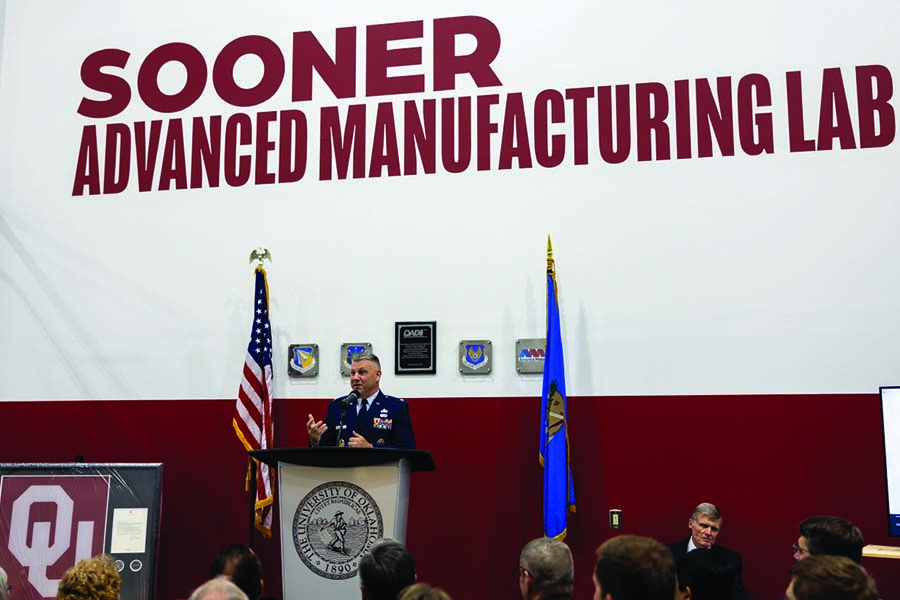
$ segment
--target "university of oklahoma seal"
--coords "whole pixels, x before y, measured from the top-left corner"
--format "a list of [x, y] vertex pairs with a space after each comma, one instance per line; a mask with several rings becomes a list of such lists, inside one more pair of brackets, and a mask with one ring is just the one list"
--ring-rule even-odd
[[304, 497], [295, 510], [292, 528], [293, 541], [298, 556], [309, 569], [320, 576], [329, 579], [347, 579], [356, 576], [359, 560], [376, 540], [383, 537], [383, 519], [379, 508], [372, 497], [360, 487], [349, 482], [333, 481], [318, 485]]

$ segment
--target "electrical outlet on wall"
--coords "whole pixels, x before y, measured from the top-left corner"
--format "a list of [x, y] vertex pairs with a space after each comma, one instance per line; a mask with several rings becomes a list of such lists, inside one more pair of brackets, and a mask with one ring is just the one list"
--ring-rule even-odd
[[609, 521], [610, 529], [615, 530], [622, 530], [622, 509], [611, 509], [609, 512]]

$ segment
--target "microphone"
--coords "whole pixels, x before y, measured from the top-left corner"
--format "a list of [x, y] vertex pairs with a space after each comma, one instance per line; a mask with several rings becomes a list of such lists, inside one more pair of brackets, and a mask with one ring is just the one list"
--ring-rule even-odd
[[346, 408], [349, 404], [351, 402], [360, 398], [359, 394], [356, 390], [352, 390], [348, 395], [341, 400], [341, 404], [342, 408]]
[[342, 438], [344, 431], [344, 425], [347, 407], [349, 403], [360, 398], [359, 394], [356, 390], [352, 390], [348, 395], [341, 400], [341, 413], [340, 422], [337, 433], [335, 445], [339, 447], [342, 447], [346, 444]]

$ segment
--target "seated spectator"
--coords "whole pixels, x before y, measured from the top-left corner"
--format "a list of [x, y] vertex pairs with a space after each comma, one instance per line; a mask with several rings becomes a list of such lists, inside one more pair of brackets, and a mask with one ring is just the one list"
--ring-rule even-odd
[[715, 546], [705, 551], [697, 551], [688, 553], [677, 562], [676, 569], [679, 590], [675, 598], [682, 600], [730, 600], [733, 594], [734, 586], [734, 569], [726, 555]]
[[248, 600], [247, 595], [236, 585], [225, 576], [219, 576], [208, 581], [196, 589], [191, 595], [189, 600]]
[[676, 563], [684, 556], [694, 551], [699, 550], [705, 551], [712, 548], [717, 548], [727, 559], [731, 565], [734, 572], [734, 587], [732, 596], [733, 600], [747, 600], [747, 595], [742, 582], [743, 562], [741, 554], [718, 544], [718, 538], [723, 522], [722, 516], [716, 506], [704, 501], [695, 508], [689, 520], [689, 529], [691, 534], [688, 538], [667, 545], [673, 556]]
[[526, 544], [521, 553], [518, 568], [513, 571], [518, 578], [521, 595], [524, 600], [542, 600], [552, 598], [559, 600], [571, 599], [573, 591], [573, 580], [574, 572], [572, 555], [567, 545], [561, 541], [549, 538], [539, 538]]
[[597, 549], [597, 559], [593, 576], [595, 591], [594, 600], [672, 600], [676, 590], [675, 564], [671, 553], [665, 546], [653, 539], [629, 535], [624, 535], [610, 539]]
[[786, 600], [878, 600], [879, 596], [874, 582], [864, 569], [849, 558], [843, 556], [825, 555], [815, 555], [798, 561], [790, 570], [791, 581], [786, 591]]
[[260, 559], [250, 547], [242, 543], [233, 543], [221, 550], [211, 563], [209, 574], [210, 581], [220, 575], [224, 575], [230, 578], [247, 596], [251, 600], [259, 600], [262, 594], [264, 583], [262, 575], [262, 568]]
[[418, 583], [405, 589], [399, 596], [398, 600], [452, 600], [448, 594], [439, 588], [434, 588], [425, 583]]
[[358, 567], [362, 600], [396, 600], [400, 592], [406, 588], [416, 583], [415, 561], [410, 553], [404, 545], [394, 540], [388, 539], [382, 539], [374, 543], [366, 554], [361, 559]]
[[74, 566], [67, 570], [61, 579], [56, 596], [57, 600], [119, 600], [119, 595], [122, 583], [112, 559], [106, 555], [98, 555], [98, 556], [80, 561]]
[[794, 547], [794, 558], [798, 561], [802, 560], [811, 555], [822, 555], [843, 556], [861, 564], [863, 548], [865, 544], [860, 530], [847, 520], [834, 516], [813, 516], [802, 521], [798, 526], [799, 537]]

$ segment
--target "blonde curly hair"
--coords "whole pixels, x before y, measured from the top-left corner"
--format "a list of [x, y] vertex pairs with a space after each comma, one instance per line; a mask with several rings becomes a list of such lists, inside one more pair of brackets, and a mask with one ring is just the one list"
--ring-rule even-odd
[[446, 592], [439, 588], [434, 588], [425, 583], [418, 583], [404, 589], [398, 597], [398, 600], [452, 600]]
[[56, 597], [57, 600], [118, 600], [122, 582], [111, 557], [103, 554], [98, 556], [80, 561], [65, 573], [59, 585]]

